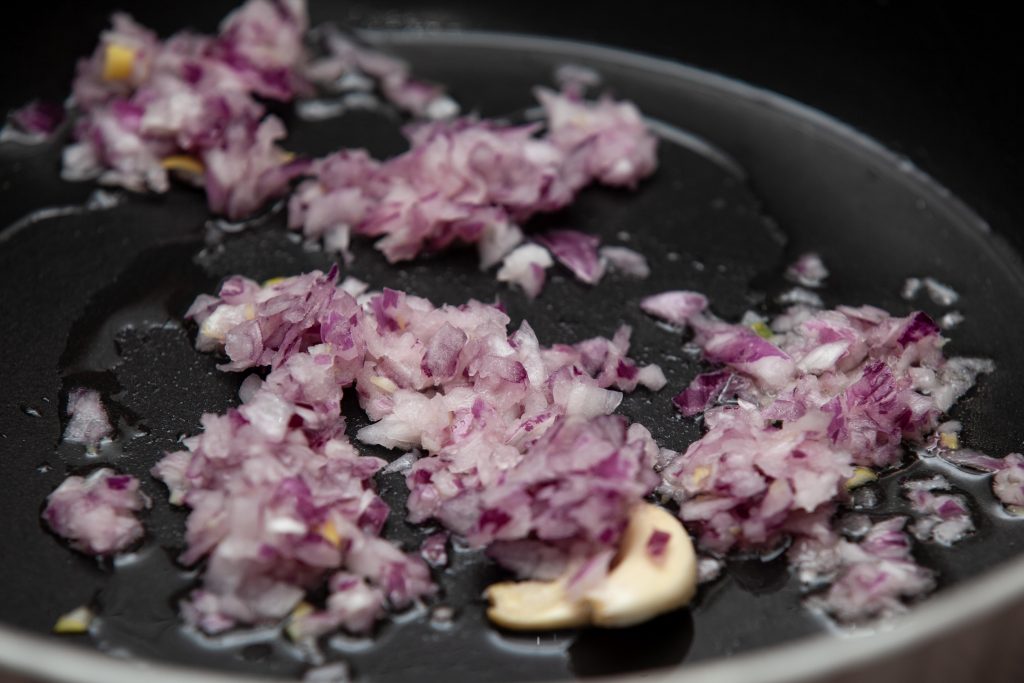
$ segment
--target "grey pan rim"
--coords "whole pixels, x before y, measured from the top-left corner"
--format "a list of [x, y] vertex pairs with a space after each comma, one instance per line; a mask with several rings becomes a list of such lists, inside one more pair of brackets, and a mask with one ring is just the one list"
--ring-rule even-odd
[[[852, 638], [821, 634], [785, 644], [730, 657], [663, 670], [616, 676], [608, 680], [657, 682], [720, 683], [741, 680], [753, 683], [774, 683], [806, 681], [854, 669], [985, 620], [1006, 607], [1024, 600], [1024, 558], [1018, 558], [935, 596], [871, 634]], [[932, 179], [867, 136], [825, 114], [786, 97], [725, 77], [667, 60], [620, 49], [564, 39], [484, 31], [397, 31], [366, 31], [361, 34], [371, 42], [397, 47], [440, 44], [482, 48], [530, 50], [575, 59], [611, 62], [668, 75], [688, 84], [790, 114], [840, 142], [889, 164], [909, 170], [904, 178], [937, 199], [961, 224], [986, 233], [992, 232], [983, 220]], [[36, 680], [69, 683], [136, 683], [144, 678], [149, 683], [233, 683], [252, 678], [133, 659], [122, 659], [0, 624], [0, 678], [4, 670]]]

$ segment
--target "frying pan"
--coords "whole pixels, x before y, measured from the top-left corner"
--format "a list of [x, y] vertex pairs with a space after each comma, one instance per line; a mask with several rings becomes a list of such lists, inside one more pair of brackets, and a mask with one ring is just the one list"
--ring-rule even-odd
[[[290, 240], [273, 210], [241, 235], [226, 235], [210, 226], [199, 195], [179, 189], [164, 197], [132, 197], [108, 210], [37, 210], [81, 206], [95, 188], [57, 181], [58, 145], [0, 149], [0, 241], [5, 403], [0, 420], [0, 474], [7, 487], [0, 506], [3, 515], [0, 661], [13, 669], [62, 680], [138, 680], [140, 659], [153, 680], [181, 680], [183, 665], [196, 680], [234, 673], [293, 678], [304, 666], [285, 642], [266, 632], [217, 642], [201, 641], [178, 628], [174, 605], [195, 578], [172, 561], [181, 544], [183, 513], [169, 508], [161, 487], [145, 475], [155, 458], [197, 427], [199, 414], [231, 405], [239, 379], [214, 371], [215, 359], [193, 353], [181, 314], [193, 296], [234, 271], [260, 279], [325, 266], [329, 259]], [[612, 278], [593, 290], [559, 276], [533, 306], [477, 271], [470, 255], [458, 252], [395, 269], [363, 245], [351, 272], [377, 285], [404, 288], [438, 301], [501, 297], [515, 320], [527, 317], [547, 343], [610, 333], [622, 321], [634, 325], [636, 357], [664, 364], [672, 387], [680, 387], [700, 369], [680, 351], [682, 340], [637, 313], [636, 302], [646, 293], [681, 287], [705, 291], [719, 314], [733, 319], [749, 307], [772, 310], [785, 263], [807, 248], [820, 251], [833, 271], [825, 303], [872, 303], [900, 313], [910, 309], [898, 292], [907, 275], [931, 275], [958, 288], [967, 320], [953, 334], [952, 352], [993, 357], [999, 369], [957, 407], [968, 444], [998, 454], [1021, 447], [1020, 336], [1024, 294], [1019, 233], [995, 221], [1020, 211], [1020, 202], [968, 181], [965, 194], [997, 225], [994, 233], [968, 206], [911, 164], [829, 117], [775, 94], [677, 64], [579, 43], [473, 32], [435, 33], [472, 8], [455, 4], [417, 14], [312, 3], [314, 19], [351, 19], [376, 29], [400, 22], [420, 28], [414, 32], [370, 31], [366, 36], [409, 58], [422, 75], [447, 83], [458, 98], [484, 115], [509, 115], [529, 106], [529, 86], [549, 80], [552, 67], [568, 61], [596, 67], [614, 93], [635, 100], [663, 134], [660, 172], [636, 194], [589, 191], [569, 211], [533, 224], [582, 226], [611, 243], [624, 241], [651, 257], [654, 274], [645, 282]], [[1019, 631], [1021, 594], [1020, 527], [994, 508], [985, 481], [946, 471], [971, 498], [980, 530], [953, 550], [919, 545], [919, 558], [942, 573], [939, 594], [884, 632], [854, 639], [834, 637], [799, 604], [800, 596], [781, 563], [733, 562], [722, 580], [704, 589], [694, 607], [627, 632], [509, 635], [484, 625], [478, 592], [501, 574], [474, 555], [460, 552], [441, 580], [445, 603], [457, 609], [455, 622], [439, 625], [426, 610], [400, 615], [383, 626], [373, 642], [334, 638], [325, 649], [373, 680], [400, 681], [429, 670], [452, 680], [531, 680], [645, 672], [687, 680], [791, 680], [873, 673], [897, 680], [907, 667], [965, 678], [983, 664], [993, 680], [1015, 680], [1007, 637]], [[109, 397], [122, 434], [116, 465], [141, 477], [156, 504], [146, 520], [152, 539], [132, 560], [110, 568], [73, 554], [43, 530], [37, 518], [43, 499], [67, 472], [88, 466], [81, 453], [59, 443], [63, 393], [78, 385], [94, 386]], [[290, 145], [299, 152], [321, 153], [330, 147], [364, 145], [380, 156], [402, 149], [394, 120], [355, 112], [339, 122], [306, 126], [295, 120]], [[661, 444], [679, 449], [700, 434], [695, 424], [675, 418], [665, 395], [636, 394], [623, 402], [623, 413], [648, 425]], [[73, 32], [49, 78], [12, 81], [11, 102], [63, 92], [74, 55], [89, 51], [99, 25]], [[43, 638], [57, 615], [87, 601], [96, 603], [105, 619], [94, 641]], [[135, 14], [166, 32], [187, 22], [208, 29], [227, 8], [213, 3], [192, 16]], [[423, 531], [401, 522], [401, 482], [385, 477], [380, 488], [397, 511], [387, 533], [411, 544]], [[530, 28], [528, 4], [516, 22], [476, 19], [485, 28]], [[884, 482], [882, 514], [900, 509], [893, 476]], [[900, 474], [918, 474], [939, 465], [918, 462]], [[92, 653], [96, 645], [125, 662]], [[641, 42], [628, 30], [618, 43]]]

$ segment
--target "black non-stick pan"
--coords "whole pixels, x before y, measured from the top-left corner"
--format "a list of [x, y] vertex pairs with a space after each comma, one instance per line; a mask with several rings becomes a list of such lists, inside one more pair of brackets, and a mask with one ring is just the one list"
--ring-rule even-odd
[[[309, 664], [278, 632], [264, 630], [208, 640], [180, 627], [175, 604], [195, 581], [195, 573], [174, 563], [183, 545], [183, 511], [169, 507], [163, 486], [147, 475], [152, 464], [198, 426], [202, 412], [221, 411], [236, 401], [239, 378], [216, 371], [216, 358], [194, 352], [183, 313], [192, 299], [234, 272], [261, 279], [328, 267], [332, 260], [287, 233], [280, 209], [272, 209], [241, 232], [226, 232], [209, 216], [200, 193], [179, 187], [164, 196], [97, 195], [95, 186], [65, 183], [58, 178], [60, 140], [37, 147], [0, 146], [0, 310], [4, 399], [0, 413], [0, 576], [0, 666], [66, 680], [141, 680], [137, 662], [150, 662], [152, 680], [181, 680], [182, 673], [164, 666], [260, 677], [299, 678]], [[939, 317], [946, 309], [925, 299], [908, 302], [899, 293], [907, 276], [931, 276], [956, 288], [965, 320], [951, 333], [950, 353], [993, 358], [998, 368], [955, 407], [967, 445], [998, 455], [1020, 448], [1024, 433], [1024, 353], [1024, 264], [1014, 247], [962, 202], [904, 158], [819, 112], [774, 94], [676, 63], [576, 42], [496, 33], [413, 31], [370, 30], [363, 37], [407, 58], [422, 76], [445, 83], [465, 108], [485, 116], [528, 116], [532, 85], [550, 82], [554, 68], [567, 62], [595, 68], [611, 92], [636, 102], [662, 137], [659, 172], [636, 191], [587, 190], [570, 209], [527, 225], [579, 227], [647, 254], [653, 275], [643, 282], [611, 275], [593, 289], [559, 273], [533, 304], [478, 270], [472, 253], [458, 251], [394, 268], [364, 243], [347, 272], [378, 287], [400, 288], [442, 302], [501, 299], [515, 320], [528, 319], [545, 343], [612, 333], [623, 321], [634, 327], [634, 357], [665, 367], [670, 386], [661, 393], [628, 395], [621, 411], [648, 426], [662, 445], [680, 450], [699, 435], [699, 424], [676, 416], [668, 399], [701, 369], [682, 349], [683, 338], [640, 314], [639, 298], [668, 288], [706, 292], [717, 315], [734, 320], [747, 310], [777, 311], [784, 267], [803, 251], [818, 251], [833, 272], [822, 294], [826, 304], [872, 304], [902, 315], [919, 306]], [[879, 516], [901, 511], [897, 479], [939, 470], [969, 497], [979, 530], [951, 549], [918, 543], [916, 556], [940, 575], [938, 594], [903, 621], [870, 636], [838, 636], [801, 605], [801, 594], [782, 561], [730, 561], [722, 579], [702, 587], [693, 606], [630, 630], [511, 634], [492, 629], [483, 617], [481, 590], [503, 574], [477, 554], [457, 551], [451, 567], [438, 576], [443, 591], [438, 603], [389, 618], [371, 639], [329, 638], [323, 643], [328, 659], [345, 660], [358, 680], [515, 681], [651, 673], [687, 680], [787, 680], [906, 651], [959, 621], [978, 625], [1024, 594], [1023, 525], [994, 505], [987, 481], [929, 461], [908, 460], [906, 467], [881, 481]], [[66, 391], [81, 385], [102, 391], [119, 426], [118, 446], [100, 457], [141, 478], [155, 505], [145, 516], [149, 538], [134, 556], [107, 564], [76, 554], [45, 530], [38, 516], [46, 495], [67, 475], [100, 462], [61, 442]], [[398, 121], [378, 112], [356, 112], [316, 124], [289, 118], [290, 149], [315, 156], [341, 146], [363, 146], [379, 157], [403, 150]], [[94, 604], [102, 620], [91, 636], [43, 638], [58, 615], [82, 604]], [[378, 484], [395, 511], [386, 533], [411, 545], [425, 532], [402, 521], [404, 487], [400, 475], [382, 475]], [[350, 16], [336, 5], [313, 3], [314, 21]], [[1006, 648], [991, 634], [982, 643], [995, 663]], [[365, 424], [356, 404], [344, 406], [353, 430]], [[454, 608], [455, 619], [439, 620], [436, 605]], [[91, 38], [72, 41], [80, 53], [91, 49]], [[54, 48], [70, 64], [75, 52]]]

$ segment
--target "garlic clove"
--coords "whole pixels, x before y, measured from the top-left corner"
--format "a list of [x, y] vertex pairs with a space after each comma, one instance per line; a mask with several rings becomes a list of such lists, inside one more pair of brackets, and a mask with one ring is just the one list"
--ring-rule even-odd
[[[620, 545], [619, 559], [605, 580], [586, 595], [593, 625], [608, 627], [622, 627], [634, 625], [686, 605], [693, 597], [697, 584], [697, 559], [690, 537], [676, 517], [658, 506], [643, 504], [634, 509]], [[648, 545], [656, 534], [658, 542], [658, 551], [654, 553]]]
[[485, 593], [491, 604], [486, 615], [495, 624], [511, 630], [550, 630], [576, 627], [586, 625], [589, 620], [589, 608], [584, 601], [573, 601], [568, 598], [563, 581], [524, 581], [499, 583], [489, 586]]
[[551, 581], [502, 582], [491, 586], [485, 591], [491, 605], [487, 613], [493, 623], [511, 630], [544, 630], [576, 627], [591, 624], [603, 627], [622, 627], [634, 625], [683, 606], [692, 599], [698, 582], [697, 559], [690, 537], [680, 522], [664, 508], [644, 503], [632, 509], [628, 526], [621, 540], [617, 560], [608, 575], [595, 587], [576, 599], [571, 599], [565, 589], [567, 576]]

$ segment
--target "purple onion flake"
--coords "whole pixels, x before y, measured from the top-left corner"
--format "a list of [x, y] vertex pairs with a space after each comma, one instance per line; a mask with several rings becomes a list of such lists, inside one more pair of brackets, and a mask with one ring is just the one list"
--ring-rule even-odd
[[106, 439], [112, 436], [113, 429], [99, 393], [95, 390], [82, 388], [76, 388], [69, 391], [67, 405], [67, 414], [70, 418], [64, 432], [64, 440], [84, 445], [88, 448], [94, 450]]
[[448, 563], [448, 557], [447, 546], [450, 535], [446, 532], [437, 532], [426, 537], [421, 545], [420, 552], [424, 560], [432, 567], [445, 567]]
[[816, 288], [821, 286], [830, 273], [819, 255], [812, 252], [801, 254], [786, 270], [786, 277], [792, 281], [804, 287]]
[[666, 550], [670, 536], [667, 532], [656, 530], [651, 533], [648, 539], [646, 546], [647, 553], [653, 558], [657, 559], [662, 557]]
[[71, 546], [81, 552], [92, 555], [108, 556], [125, 550], [143, 537], [143, 527], [136, 515], [150, 504], [148, 498], [139, 491], [139, 480], [129, 475], [121, 475], [108, 468], [100, 468], [86, 477], [69, 476], [48, 498], [42, 517], [56, 534], [68, 540]]
[[647, 313], [679, 327], [686, 327], [693, 318], [704, 311], [708, 304], [707, 298], [700, 293], [687, 291], [669, 291], [645, 298], [641, 303], [641, 308]]
[[646, 258], [635, 250], [620, 246], [606, 246], [599, 249], [600, 255], [613, 269], [626, 275], [640, 279], [646, 279], [650, 274], [650, 268]]
[[579, 281], [592, 285], [597, 284], [603, 276], [604, 268], [598, 255], [599, 237], [574, 230], [563, 229], [551, 231], [535, 236], [536, 241], [546, 247], [558, 262], [570, 270]]
[[973, 520], [964, 497], [950, 492], [950, 484], [943, 476], [938, 475], [928, 478], [902, 481], [903, 494], [909, 501], [915, 519], [911, 524], [910, 529], [916, 538], [922, 541], [933, 541], [941, 545], [950, 546], [972, 533], [975, 528]]
[[64, 121], [66, 114], [63, 106], [57, 103], [43, 100], [33, 100], [25, 105], [9, 113], [7, 119], [8, 123], [0, 133], [0, 141], [10, 140], [24, 144], [36, 144], [47, 141], [56, 131]]

